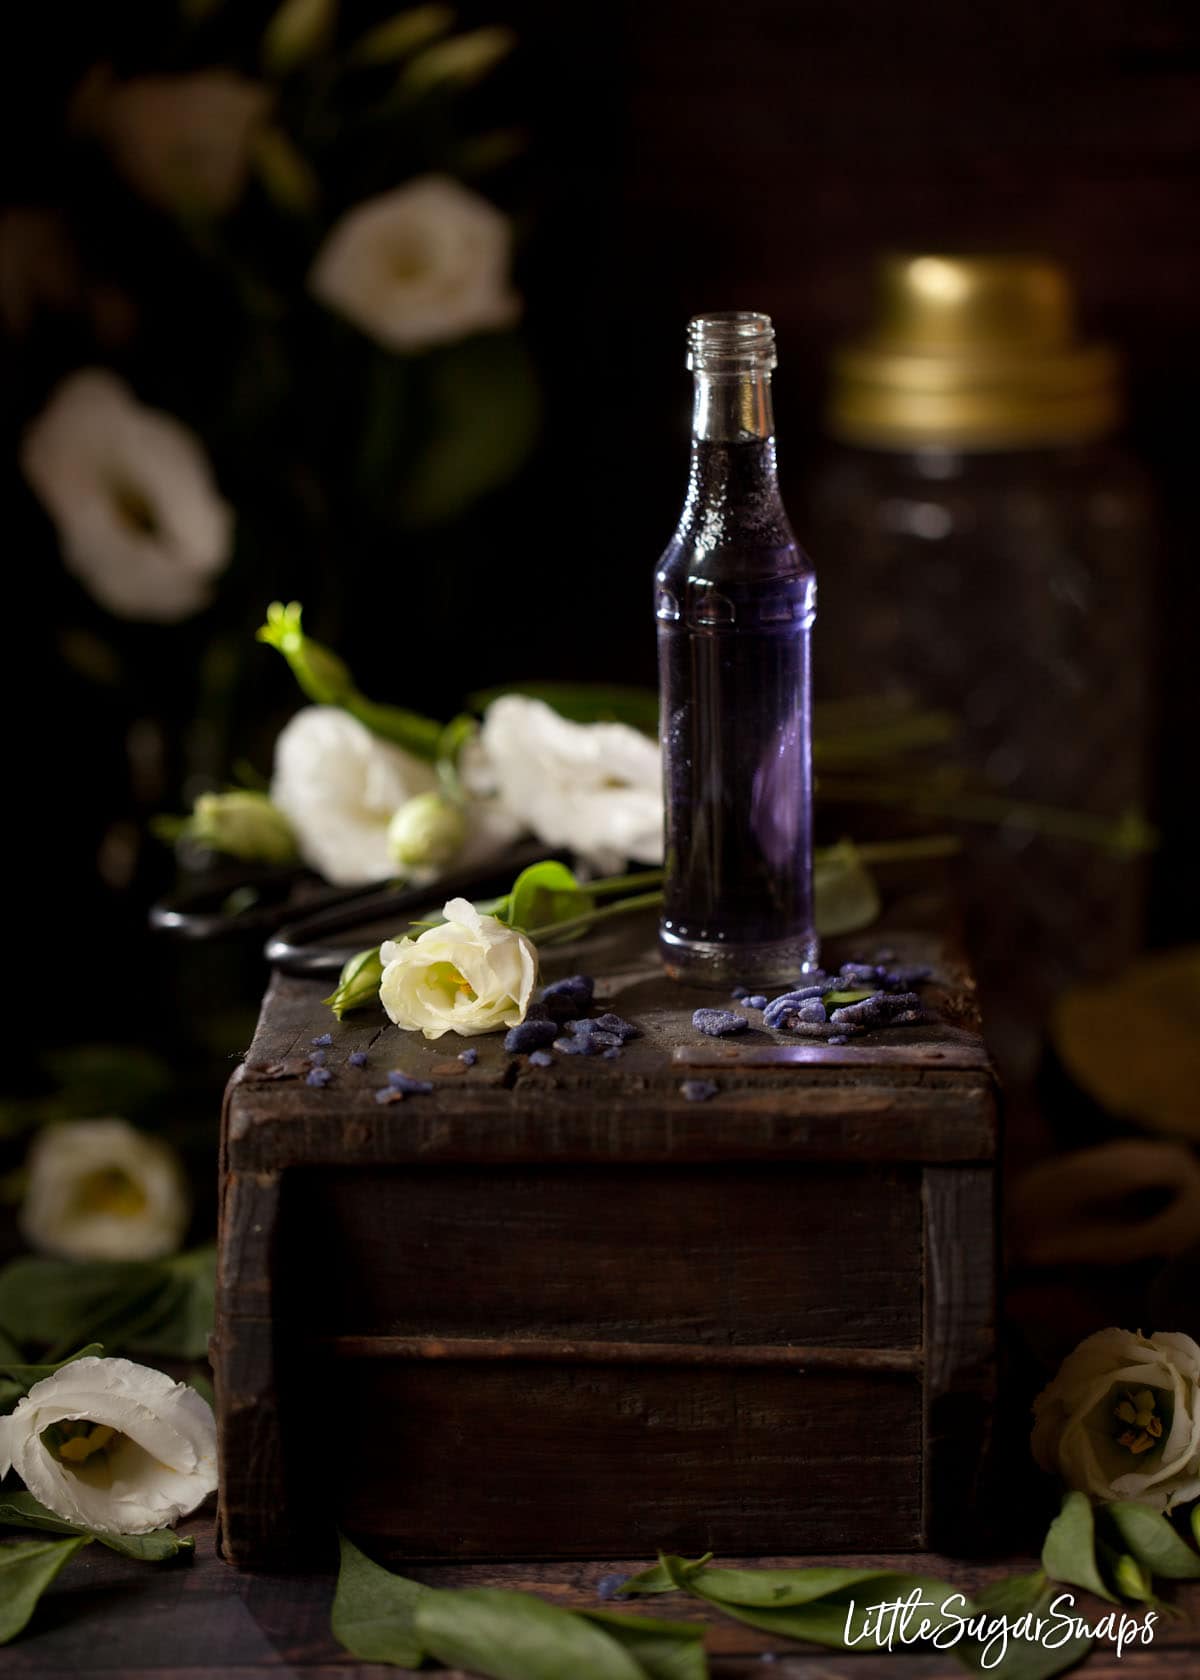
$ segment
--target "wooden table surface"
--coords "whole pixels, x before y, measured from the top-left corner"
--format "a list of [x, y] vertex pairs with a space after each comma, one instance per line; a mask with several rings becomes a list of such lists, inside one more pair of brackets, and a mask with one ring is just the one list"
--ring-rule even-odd
[[[42, 1680], [206, 1680], [278, 1680], [291, 1674], [303, 1680], [330, 1680], [353, 1673], [365, 1680], [384, 1680], [401, 1672], [385, 1665], [358, 1663], [337, 1646], [328, 1627], [334, 1579], [330, 1573], [250, 1573], [236, 1570], [216, 1557], [211, 1514], [180, 1525], [197, 1539], [194, 1559], [165, 1565], [137, 1565], [94, 1544], [73, 1561], [44, 1596], [27, 1631], [0, 1654], [0, 1672], [9, 1680], [36, 1675]], [[786, 1680], [935, 1680], [965, 1673], [951, 1655], [922, 1653], [838, 1653], [772, 1639], [678, 1595], [647, 1602], [647, 1613], [705, 1623], [713, 1680], [743, 1680], [767, 1674]], [[653, 1560], [642, 1558], [623, 1562], [411, 1567], [411, 1575], [436, 1586], [501, 1586], [531, 1591], [566, 1607], [597, 1607], [596, 1584], [606, 1573], [633, 1573]], [[1127, 1650], [1118, 1663], [1113, 1647], [1098, 1647], [1081, 1672], [1090, 1680], [1190, 1680], [1200, 1675], [1200, 1587], [1197, 1583], [1176, 1595], [1186, 1617], [1160, 1620], [1152, 1647]], [[924, 1553], [886, 1556], [754, 1560], [763, 1564], [809, 1566], [820, 1562], [888, 1566], [927, 1574], [970, 1591], [999, 1576], [1036, 1567], [1030, 1557], [969, 1564]], [[1109, 1608], [1080, 1594], [1078, 1612], [1096, 1620]], [[426, 1669], [421, 1673], [452, 1680], [451, 1671]]]

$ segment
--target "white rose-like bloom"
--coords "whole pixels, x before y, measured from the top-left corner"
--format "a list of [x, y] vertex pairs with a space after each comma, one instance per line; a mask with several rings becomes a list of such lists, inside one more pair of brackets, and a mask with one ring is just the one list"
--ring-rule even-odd
[[481, 743], [505, 806], [520, 816], [547, 846], [567, 846], [599, 873], [612, 873], [629, 860], [659, 865], [663, 854], [663, 802], [660, 747], [630, 726], [618, 723], [579, 724], [561, 716], [542, 701], [514, 694], [500, 697], [486, 709]]
[[394, 813], [414, 796], [435, 789], [438, 780], [431, 766], [398, 746], [379, 739], [359, 721], [338, 707], [314, 706], [301, 709], [284, 728], [276, 742], [270, 799], [291, 823], [303, 859], [333, 884], [352, 885], [386, 879], [395, 874], [396, 866], [389, 853], [388, 828]]
[[209, 1404], [193, 1389], [157, 1371], [119, 1358], [83, 1357], [33, 1385], [11, 1414], [0, 1419], [0, 1480], [11, 1463], [32, 1495], [62, 1519], [103, 1533], [142, 1534], [171, 1524], [197, 1507], [217, 1486], [215, 1421]]
[[232, 551], [234, 515], [216, 487], [208, 460], [198, 439], [172, 416], [141, 404], [122, 380], [98, 368], [74, 372], [57, 387], [46, 407], [25, 432], [19, 459], [26, 478], [56, 524], [66, 565], [106, 609], [123, 618], [173, 623], [199, 610], [209, 599], [211, 579], [227, 565]]
[[524, 1019], [537, 977], [537, 953], [529, 939], [492, 916], [480, 914], [469, 901], [461, 898], [449, 900], [443, 907], [444, 924], [426, 930], [417, 940], [386, 941], [379, 952], [384, 966], [378, 995], [392, 1022], [407, 1030], [418, 1030], [433, 1040], [452, 1030], [466, 1037], [517, 1025]]
[[74, 1260], [138, 1260], [159, 1258], [178, 1250], [191, 1212], [183, 1174], [176, 1153], [161, 1140], [140, 1132], [120, 1118], [58, 1122], [39, 1132], [27, 1156], [28, 1185], [18, 1218], [23, 1236], [36, 1250]]
[[395, 351], [412, 351], [513, 325], [519, 313], [519, 301], [509, 284], [511, 234], [508, 220], [486, 200], [449, 177], [429, 175], [366, 201], [345, 214], [334, 226], [319, 251], [309, 277], [309, 289], [322, 304], [345, 317], [386, 348]]
[[1089, 1336], [1065, 1360], [1056, 1377], [1035, 1400], [1032, 1445], [1035, 1458], [1044, 1469], [1058, 1472], [1068, 1486], [1101, 1501], [1124, 1500], [1166, 1510], [1200, 1495], [1200, 1346], [1186, 1334], [1162, 1333], [1147, 1336], [1112, 1327]]

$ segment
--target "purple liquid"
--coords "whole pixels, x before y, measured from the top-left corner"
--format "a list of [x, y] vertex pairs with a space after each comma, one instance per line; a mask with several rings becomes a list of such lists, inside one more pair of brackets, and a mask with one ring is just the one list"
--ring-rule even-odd
[[815, 607], [815, 581], [811, 566], [796, 542], [777, 494], [772, 440], [694, 444], [692, 478], [681, 524], [657, 569], [656, 586], [666, 809], [666, 877], [661, 939], [670, 970], [692, 978], [788, 978], [816, 959], [812, 903], [810, 636]]

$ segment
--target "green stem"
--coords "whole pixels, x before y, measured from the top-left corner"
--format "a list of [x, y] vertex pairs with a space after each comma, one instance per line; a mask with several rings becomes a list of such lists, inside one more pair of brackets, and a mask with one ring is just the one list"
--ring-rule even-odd
[[583, 884], [577, 889], [580, 895], [592, 897], [609, 896], [641, 888], [662, 885], [665, 871], [661, 868], [655, 868], [620, 876], [610, 877]]
[[[926, 837], [858, 843], [852, 842], [859, 862], [873, 864], [914, 859], [936, 858], [954, 855], [962, 850], [962, 841], [957, 835], [935, 835]], [[819, 849], [817, 855], [834, 856], [837, 847]]]
[[579, 917], [528, 930], [526, 936], [536, 943], [540, 939], [559, 938], [585, 931], [597, 923], [633, 911], [659, 905], [664, 897], [660, 890], [636, 895], [612, 905], [589, 912]]

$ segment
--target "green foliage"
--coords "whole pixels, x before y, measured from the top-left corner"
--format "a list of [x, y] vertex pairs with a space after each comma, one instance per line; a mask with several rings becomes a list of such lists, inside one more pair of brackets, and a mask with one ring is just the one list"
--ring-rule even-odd
[[0, 1494], [0, 1525], [41, 1530], [63, 1535], [72, 1535], [95, 1540], [122, 1556], [144, 1562], [161, 1562], [180, 1555], [194, 1552], [195, 1540], [166, 1528], [143, 1534], [125, 1535], [89, 1530], [60, 1518], [23, 1490]]
[[379, 946], [375, 946], [356, 953], [344, 964], [334, 991], [323, 1000], [340, 1020], [349, 1012], [377, 1002], [383, 969]]
[[525, 932], [538, 928], [544, 935], [557, 924], [567, 923], [590, 912], [594, 906], [594, 899], [565, 865], [554, 860], [543, 860], [524, 869], [517, 878], [509, 894], [503, 918], [510, 925]]
[[1112, 1502], [1104, 1507], [1105, 1514], [1119, 1534], [1124, 1550], [1153, 1575], [1168, 1580], [1200, 1580], [1200, 1556], [1180, 1535], [1165, 1515], [1141, 1505], [1128, 1502]]
[[25, 1628], [42, 1594], [76, 1553], [90, 1541], [86, 1536], [64, 1540], [19, 1542], [0, 1545], [0, 1644], [8, 1643]]
[[853, 842], [846, 839], [814, 856], [814, 885], [816, 929], [822, 937], [831, 937], [856, 931], [871, 925], [881, 913], [882, 903], [877, 885], [864, 865]]
[[92, 1339], [102, 1339], [110, 1352], [150, 1354], [192, 1360], [205, 1357], [213, 1319], [216, 1250], [207, 1246], [160, 1261], [80, 1262], [23, 1256], [0, 1270], [0, 1327], [17, 1342], [59, 1351]]
[[1042, 1550], [1042, 1566], [1050, 1580], [1079, 1587], [1111, 1602], [1117, 1602], [1102, 1577], [1096, 1557], [1095, 1528], [1092, 1506], [1086, 1495], [1076, 1490], [1065, 1494], [1059, 1515], [1051, 1523]]
[[[1035, 1640], [1012, 1639], [998, 1661], [999, 1647], [967, 1641], [955, 1647], [954, 1655], [968, 1671], [982, 1678], [994, 1676], [1001, 1680], [1046, 1680], [1071, 1668], [1086, 1657], [1094, 1643], [1088, 1636], [1073, 1636], [1063, 1644], [1049, 1649]], [[1028, 1575], [1006, 1577], [975, 1593], [975, 1608], [989, 1617], [1005, 1617], [1011, 1626], [1025, 1616], [1046, 1617], [1057, 1590], [1048, 1583], [1042, 1570]]]
[[529, 1594], [491, 1589], [433, 1590], [374, 1564], [343, 1536], [340, 1567], [331, 1620], [333, 1635], [354, 1657], [414, 1669], [427, 1658], [496, 1680], [626, 1680], [706, 1680], [701, 1628], [608, 1612], [571, 1612]]

